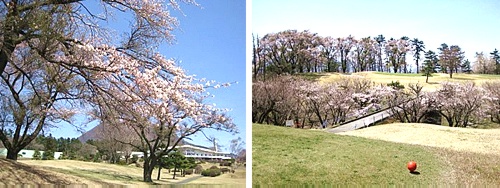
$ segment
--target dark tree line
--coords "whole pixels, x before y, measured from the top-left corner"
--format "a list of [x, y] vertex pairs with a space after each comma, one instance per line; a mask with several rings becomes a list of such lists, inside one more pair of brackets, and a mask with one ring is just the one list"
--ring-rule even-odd
[[[441, 72], [449, 74], [451, 78], [453, 73], [464, 72], [470, 73], [472, 69], [470, 62], [464, 58], [464, 51], [457, 45], [449, 45], [445, 43], [438, 47], [436, 52], [431, 50], [427, 50], [423, 41], [417, 38], [411, 39], [406, 36], [399, 38], [391, 38], [387, 40], [383, 35], [379, 35], [373, 38], [369, 37], [358, 39], [352, 36], [335, 38], [330, 36], [323, 37], [309, 31], [286, 30], [276, 33], [270, 33], [263, 36], [253, 36], [253, 49], [252, 70], [254, 80], [260, 75], [264, 80], [267, 75], [276, 75], [318, 72], [338, 72], [342, 73], [366, 71], [395, 72], [410, 73], [414, 66], [418, 74], [426, 66], [424, 62], [433, 61], [433, 72]], [[500, 56], [497, 49], [489, 54], [494, 62], [493, 74], [500, 74]], [[411, 54], [413, 57], [413, 64], [409, 58]]]

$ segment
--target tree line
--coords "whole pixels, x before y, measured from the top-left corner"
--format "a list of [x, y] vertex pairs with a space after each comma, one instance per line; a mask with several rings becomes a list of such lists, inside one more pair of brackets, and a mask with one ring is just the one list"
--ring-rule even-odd
[[391, 82], [386, 85], [373, 83], [368, 79], [346, 76], [332, 83], [323, 84], [294, 76], [280, 76], [269, 78], [265, 81], [254, 81], [252, 88], [252, 123], [264, 123], [284, 126], [287, 120], [294, 120], [297, 127], [319, 127], [323, 125], [334, 126], [346, 121], [383, 109], [389, 109], [393, 111], [395, 119], [405, 123], [432, 123], [441, 124], [441, 121], [428, 120], [434, 118], [433, 114], [437, 114], [439, 120], [442, 116], [448, 126], [455, 127], [475, 126], [491, 122], [500, 124], [500, 82], [486, 82], [482, 86], [478, 86], [471, 82], [463, 83], [441, 83], [441, 87], [437, 91], [427, 92], [422, 90], [422, 86], [418, 84], [411, 84], [405, 87], [397, 82]]
[[[420, 73], [421, 68], [430, 67], [435, 72], [449, 73], [451, 78], [453, 73], [473, 71], [470, 60], [464, 58], [464, 51], [457, 45], [441, 44], [435, 51], [426, 49], [424, 42], [417, 38], [411, 39], [407, 36], [386, 39], [383, 35], [358, 39], [352, 36], [334, 38], [330, 36], [324, 37], [309, 31], [286, 30], [276, 33], [270, 33], [261, 37], [253, 35], [253, 53], [252, 64], [253, 80], [260, 76], [264, 79], [267, 74], [274, 75], [319, 72], [338, 72], [342, 73], [368, 71], [403, 73], [410, 73], [414, 64], [416, 69], [416, 73]], [[474, 71], [480, 73], [491, 73], [500, 74], [500, 57], [497, 49], [491, 52], [488, 63], [483, 63], [479, 58], [487, 58], [480, 52], [476, 57], [476, 64], [485, 65], [476, 67]]]

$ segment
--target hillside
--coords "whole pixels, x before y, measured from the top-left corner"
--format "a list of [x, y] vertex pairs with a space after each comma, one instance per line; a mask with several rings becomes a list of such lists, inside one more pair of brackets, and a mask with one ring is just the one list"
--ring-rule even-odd
[[[83, 185], [95, 187], [102, 187], [121, 185], [146, 186], [151, 186], [151, 184], [142, 182], [142, 169], [133, 165], [119, 165], [103, 163], [98, 163], [70, 160], [25, 160], [15, 161], [4, 159], [0, 159], [0, 185], [18, 185], [22, 184], [31, 185], [47, 184], [56, 185]], [[156, 181], [157, 169], [153, 171], [154, 184], [176, 184], [185, 183], [190, 184], [205, 185], [209, 184], [219, 188], [222, 185], [229, 187], [244, 187], [246, 170], [244, 166], [237, 167], [234, 174], [228, 173], [215, 177], [203, 177], [199, 174], [187, 175], [184, 177], [176, 175], [176, 179], [172, 179], [173, 174], [164, 169], [162, 171], [161, 179]], [[210, 163], [201, 164], [205, 169], [218, 164]]]
[[361, 77], [366, 78], [376, 83], [384, 84], [391, 83], [391, 81], [398, 81], [402, 84], [406, 86], [410, 83], [418, 83], [423, 85], [425, 90], [429, 91], [437, 89], [439, 83], [447, 81], [456, 82], [460, 82], [471, 81], [478, 84], [488, 81], [500, 80], [500, 75], [476, 74], [465, 74], [463, 73], [453, 74], [453, 78], [449, 79], [449, 74], [437, 73], [433, 74], [433, 76], [429, 78], [429, 83], [425, 82], [426, 77], [419, 74], [388, 73], [378, 72], [359, 72], [348, 75], [344, 75], [337, 73], [323, 73], [318, 76], [317, 80], [322, 83], [326, 83], [334, 81], [346, 76], [349, 77], [357, 76]]
[[60, 185], [77, 184], [88, 184], [93, 182], [62, 173], [55, 172], [44, 169], [39, 167], [28, 165], [23, 163], [1, 158], [0, 159], [0, 185], [29, 184], [56, 184]]
[[[84, 143], [89, 140], [99, 140], [99, 131], [101, 130], [101, 126], [103, 125], [98, 125], [96, 126], [90, 130], [84, 133], [80, 136], [79, 135], [78, 140], [80, 140], [80, 142]], [[212, 146], [205, 146], [194, 144], [191, 143], [184, 140], [181, 140], [178, 145], [189, 145], [196, 146], [202, 148], [213, 150], [215, 148]]]
[[[429, 146], [425, 144], [412, 144], [391, 142], [377, 139], [373, 139], [328, 133], [318, 130], [298, 129], [268, 125], [253, 124], [252, 137], [253, 184], [316, 184], [320, 185], [327, 184], [357, 184], [362, 185], [371, 184], [409, 185], [413, 184], [426, 185], [442, 185], [489, 184], [500, 185], [500, 159], [499, 155], [488, 153], [479, 153], [462, 150], [458, 151], [447, 148]], [[413, 130], [404, 130], [397, 137], [410, 140], [417, 135], [421, 137], [429, 137], [430, 133], [426, 132], [421, 134]], [[418, 165], [418, 174], [409, 174], [405, 164], [411, 160], [415, 160]], [[455, 137], [460, 138], [461, 132], [451, 132]], [[370, 134], [384, 134], [379, 130]], [[376, 127], [370, 127], [359, 131], [368, 130]], [[427, 142], [433, 142], [430, 138]]]
[[391, 124], [387, 124], [374, 126], [368, 128], [344, 132], [337, 134], [344, 135], [348, 135], [394, 142], [429, 146], [449, 149], [457, 151], [465, 151], [479, 153], [500, 155], [500, 129], [485, 129], [463, 128], [442, 126], [422, 123], [395, 123]]

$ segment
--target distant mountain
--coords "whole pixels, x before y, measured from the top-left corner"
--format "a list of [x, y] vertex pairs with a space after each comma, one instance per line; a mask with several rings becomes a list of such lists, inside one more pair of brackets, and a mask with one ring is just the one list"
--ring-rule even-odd
[[89, 140], [98, 140], [97, 131], [97, 130], [101, 129], [97, 127], [101, 126], [102, 125], [97, 125], [97, 126], [88, 131], [84, 133], [80, 136], [78, 138], [79, 141], [83, 143], [87, 142]]
[[[97, 125], [97, 126], [88, 131], [84, 133], [80, 136], [78, 138], [79, 141], [83, 143], [87, 142], [89, 140], [99, 140], [99, 131], [102, 130], [102, 125]], [[211, 150], [215, 150], [215, 149], [212, 145], [212, 147], [203, 146], [190, 143], [184, 140], [183, 140], [178, 144], [181, 145], [190, 145], [202, 148]]]

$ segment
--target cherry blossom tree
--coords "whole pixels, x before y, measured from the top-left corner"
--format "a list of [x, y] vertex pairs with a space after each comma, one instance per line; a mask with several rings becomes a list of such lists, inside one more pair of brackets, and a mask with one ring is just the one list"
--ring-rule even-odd
[[353, 55], [355, 60], [353, 62], [353, 68], [354, 72], [362, 71], [375, 70], [375, 63], [377, 51], [376, 41], [370, 38], [371, 37], [366, 37], [359, 40], [354, 40], [354, 48]]
[[402, 39], [394, 39], [392, 38], [387, 42], [385, 51], [388, 57], [388, 60], [393, 69], [395, 73], [400, 72], [407, 72], [406, 61], [406, 54], [409, 50], [410, 52], [410, 47], [408, 39], [404, 37], [400, 38]]
[[354, 37], [352, 36], [347, 36], [349, 37], [341, 38], [342, 37], [337, 38], [336, 45], [337, 53], [341, 54], [340, 55], [341, 69], [342, 73], [347, 73], [348, 71], [348, 55], [351, 50], [352, 50], [354, 43]]
[[483, 52], [476, 52], [474, 64], [473, 66], [474, 72], [482, 74], [490, 74], [494, 73], [495, 69], [495, 63], [494, 59], [485, 56]]
[[[128, 159], [131, 157], [132, 149], [133, 149], [131, 145], [138, 145], [141, 139], [137, 137], [133, 131], [124, 126], [112, 125], [102, 123], [96, 127], [94, 132], [96, 133], [94, 140], [98, 146], [99, 152], [105, 154], [110, 163], [117, 163], [123, 155], [125, 158], [125, 162], [128, 163]], [[123, 143], [131, 143], [130, 145]]]
[[321, 50], [322, 50], [322, 56], [324, 60], [325, 61], [326, 61], [327, 70], [325, 71], [330, 72], [338, 72], [339, 65], [336, 59], [336, 43], [335, 45], [336, 40], [333, 38], [328, 36], [323, 38]]
[[486, 100], [486, 96], [483, 89], [481, 87], [477, 87], [473, 82], [461, 83], [456, 83], [446, 82], [441, 84], [441, 88], [436, 91], [435, 95], [437, 103], [436, 107], [444, 118], [446, 119], [450, 127], [464, 127], [469, 126], [469, 123], [473, 123], [478, 122], [485, 116], [485, 108], [483, 108], [484, 101]]
[[252, 84], [252, 122], [257, 123], [263, 123], [279, 125], [285, 125], [286, 119], [297, 117], [300, 112], [302, 103], [301, 99], [296, 97], [296, 96], [300, 94], [294, 86], [297, 85], [306, 84], [306, 82], [299, 78], [295, 78], [290, 76], [271, 77], [265, 81], [257, 81]]
[[259, 46], [259, 52], [260, 56], [255, 56], [260, 58], [260, 60], [264, 61], [266, 71], [274, 73], [278, 75], [283, 74], [291, 74], [309, 72], [318, 72], [322, 61], [320, 61], [322, 38], [315, 33], [312, 33], [308, 31], [287, 30], [276, 33], [271, 33], [266, 35], [258, 42]]
[[218, 108], [211, 104], [205, 104], [204, 100], [211, 96], [207, 94], [206, 87], [220, 88], [221, 84], [210, 86], [211, 81], [205, 84], [197, 83], [203, 80], [195, 81], [194, 77], [186, 75], [183, 70], [173, 65], [173, 61], [161, 61], [165, 59], [157, 58], [158, 67], [141, 72], [139, 67], [126, 68], [117, 75], [108, 76], [99, 81], [106, 84], [105, 90], [95, 91], [99, 94], [90, 99], [98, 109], [94, 115], [105, 124], [114, 125], [120, 128], [132, 130], [133, 134], [128, 137], [134, 137], [141, 142], [133, 142], [129, 139], [115, 138], [121, 143], [129, 145], [135, 149], [144, 153], [144, 168], [143, 177], [145, 182], [150, 182], [152, 171], [160, 158], [170, 153], [184, 139], [200, 131], [211, 129], [230, 132], [237, 132], [236, 126], [232, 122], [231, 118], [226, 115], [227, 110]]
[[286, 120], [294, 120], [300, 124], [302, 129], [306, 125], [311, 128], [320, 126], [326, 122], [330, 125], [335, 125], [348, 120], [348, 118], [355, 118], [380, 109], [389, 94], [389, 87], [385, 86], [376, 86], [370, 81], [366, 79], [345, 77], [338, 81], [331, 83], [321, 84], [321, 83], [300, 79], [296, 77], [284, 76], [263, 82], [254, 82], [252, 89], [252, 116], [253, 122], [280, 125], [284, 125]]
[[[0, 102], [2, 110], [0, 125], [0, 139], [8, 150], [7, 155], [8, 159], [16, 160], [18, 155], [19, 151], [29, 145], [37, 136], [41, 131], [48, 128], [61, 121], [72, 122], [72, 117], [77, 111], [74, 107], [78, 107], [78, 102], [81, 95], [81, 91], [77, 89], [84, 86], [84, 83], [75, 78], [74, 69], [66, 69], [54, 64], [44, 64], [44, 62], [36, 52], [41, 46], [48, 45], [43, 42], [35, 42], [30, 44], [22, 43], [24, 46], [16, 48], [10, 59], [10, 64], [6, 68], [1, 76], [0, 87]], [[54, 48], [46, 47], [45, 50], [50, 51], [55, 50]]]
[[490, 116], [490, 121], [497, 123], [500, 123], [500, 82], [496, 81], [497, 82], [489, 81], [491, 82], [487, 82], [483, 83], [483, 87], [485, 91], [487, 97], [486, 98], [485, 110], [487, 115]]
[[400, 89], [402, 90], [393, 90], [391, 95], [388, 101], [391, 108], [392, 113], [394, 114], [395, 118], [404, 123], [421, 123], [426, 118], [427, 114], [436, 109], [435, 105], [436, 103], [436, 99], [430, 96], [430, 93], [422, 91], [423, 86], [417, 83], [417, 84], [408, 84], [408, 90]]
[[439, 61], [442, 67], [443, 68], [450, 74], [450, 78], [452, 78], [453, 72], [453, 71], [458, 72], [458, 68], [461, 64], [462, 61], [464, 57], [463, 55], [464, 53], [459, 46], [455, 45], [449, 46], [445, 43], [443, 43], [438, 49], [440, 50]]
[[[125, 140], [120, 141], [144, 152], [145, 158], [143, 180], [151, 183], [151, 173], [159, 158], [169, 153], [183, 139], [199, 131], [210, 129], [232, 132], [237, 132], [236, 126], [226, 114], [226, 110], [218, 108], [211, 104], [205, 104], [204, 100], [212, 95], [207, 93], [207, 88], [218, 88], [230, 84], [218, 84], [188, 75], [172, 60], [164, 57], [156, 52], [158, 45], [164, 42], [171, 42], [175, 39], [171, 32], [180, 24], [171, 14], [171, 10], [180, 10], [180, 2], [197, 5], [193, 0], [170, 1], [158, 0], [143, 1], [139, 0], [107, 0], [97, 1], [98, 10], [92, 9], [82, 0], [23, 1], [11, 0], [0, 3], [0, 35], [0, 63], [4, 82], [17, 85], [10, 89], [21, 95], [20, 88], [29, 88], [23, 85], [50, 84], [54, 81], [54, 86], [46, 87], [51, 90], [39, 93], [29, 106], [37, 109], [34, 120], [22, 112], [20, 117], [35, 124], [43, 124], [49, 116], [53, 119], [66, 119], [72, 112], [64, 109], [73, 97], [84, 101], [82, 110], [86, 110], [103, 123], [111, 125], [122, 126], [133, 131], [140, 144], [135, 144]], [[30, 68], [17, 64], [16, 56], [17, 52], [29, 51], [30, 56], [36, 57], [36, 61], [24, 64], [38, 66], [33, 71], [37, 69], [48, 72], [37, 76], [53, 75], [39, 82], [27, 83]], [[132, 18], [128, 33], [119, 34], [113, 29], [99, 25], [104, 22], [113, 21], [113, 16], [116, 12], [127, 14]], [[9, 109], [18, 110], [28, 105], [25, 99], [18, 100], [15, 96], [2, 95], [19, 101]], [[33, 133], [26, 136], [27, 140], [20, 143], [27, 144], [42, 128], [35, 127]], [[75, 80], [74, 89], [77, 93], [65, 86], [71, 80]], [[13, 100], [2, 99], [3, 106], [9, 107]], [[64, 105], [59, 106], [56, 102], [60, 94]], [[26, 126], [24, 133], [34, 128]], [[45, 113], [47, 117], [40, 116], [38, 111]], [[10, 123], [16, 123], [13, 114]], [[20, 127], [14, 132], [22, 132]], [[67, 116], [62, 113], [69, 112]]]

